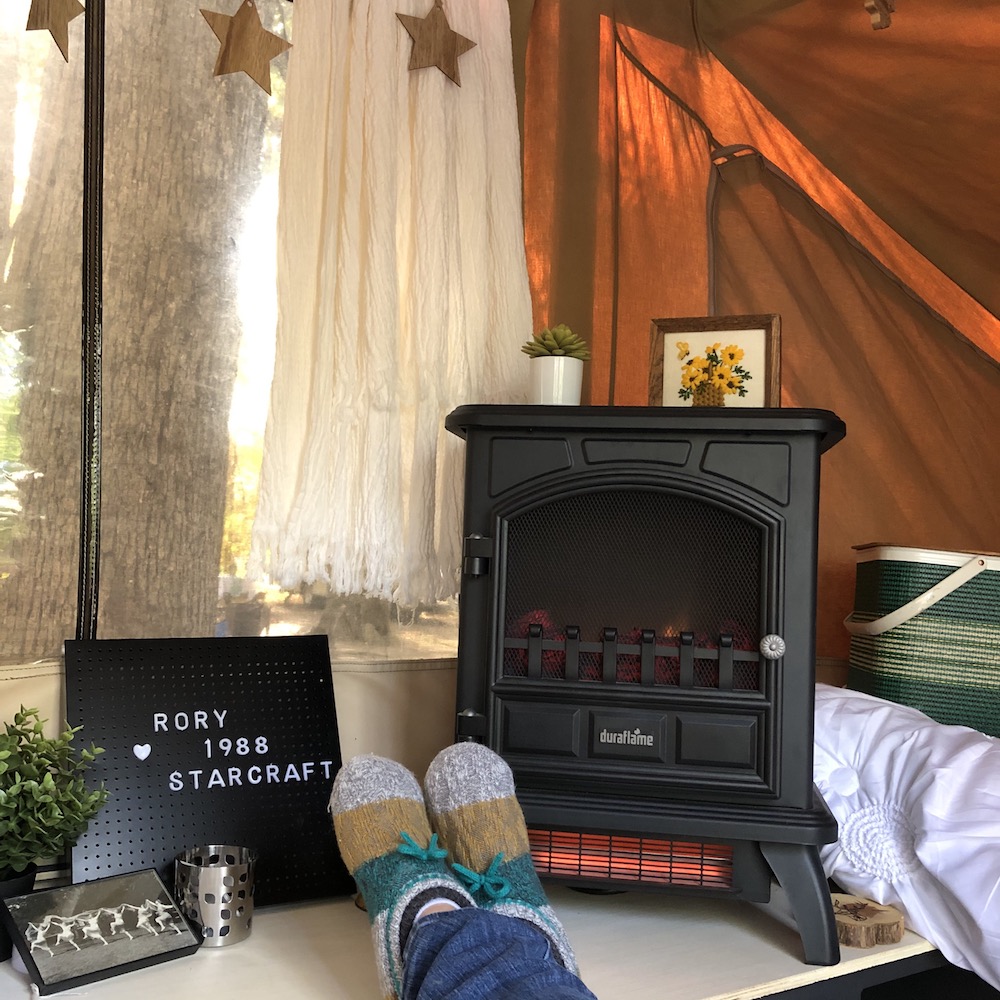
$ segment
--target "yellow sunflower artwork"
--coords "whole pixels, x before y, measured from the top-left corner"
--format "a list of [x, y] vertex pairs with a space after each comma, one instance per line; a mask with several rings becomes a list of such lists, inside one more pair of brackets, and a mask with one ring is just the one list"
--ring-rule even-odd
[[735, 343], [722, 347], [721, 342], [706, 346], [703, 354], [692, 357], [688, 341], [676, 341], [678, 361], [682, 361], [678, 394], [680, 398], [697, 406], [725, 406], [726, 396], [746, 397], [748, 390], [746, 383], [752, 379], [751, 374], [743, 365], [745, 351]]

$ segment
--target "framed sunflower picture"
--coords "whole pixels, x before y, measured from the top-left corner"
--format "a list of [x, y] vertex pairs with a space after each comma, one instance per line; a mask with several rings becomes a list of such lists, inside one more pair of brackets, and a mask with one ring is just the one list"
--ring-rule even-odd
[[649, 405], [672, 406], [775, 407], [780, 406], [780, 317], [776, 314], [667, 318], [653, 320], [651, 326], [649, 381]]

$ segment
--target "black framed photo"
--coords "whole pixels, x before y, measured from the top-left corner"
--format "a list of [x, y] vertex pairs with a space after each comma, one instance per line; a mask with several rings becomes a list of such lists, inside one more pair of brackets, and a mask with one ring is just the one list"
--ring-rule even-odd
[[780, 317], [776, 314], [657, 318], [651, 326], [648, 405], [673, 406], [780, 407]]
[[72, 885], [32, 892], [0, 901], [0, 916], [41, 996], [55, 993], [194, 953], [203, 942], [186, 921], [155, 870], [151, 869]]

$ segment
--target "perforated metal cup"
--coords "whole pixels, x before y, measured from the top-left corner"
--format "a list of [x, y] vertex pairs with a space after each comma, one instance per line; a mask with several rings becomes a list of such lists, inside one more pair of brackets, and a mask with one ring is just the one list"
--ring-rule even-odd
[[208, 845], [187, 850], [175, 858], [175, 894], [178, 905], [187, 918], [201, 928], [204, 946], [222, 946], [240, 942], [250, 935], [253, 913], [254, 875], [258, 853], [250, 848], [228, 845]]

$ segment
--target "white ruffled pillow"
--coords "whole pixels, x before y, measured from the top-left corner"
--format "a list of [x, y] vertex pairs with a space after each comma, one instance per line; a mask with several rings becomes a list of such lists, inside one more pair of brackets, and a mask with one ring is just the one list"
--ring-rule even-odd
[[820, 849], [825, 873], [847, 891], [902, 909], [908, 927], [933, 943], [951, 963], [973, 971], [996, 988], [1000, 988], [1000, 740], [965, 727], [941, 725], [917, 710], [854, 691], [817, 684], [814, 777], [819, 790], [839, 823], [839, 841]]

